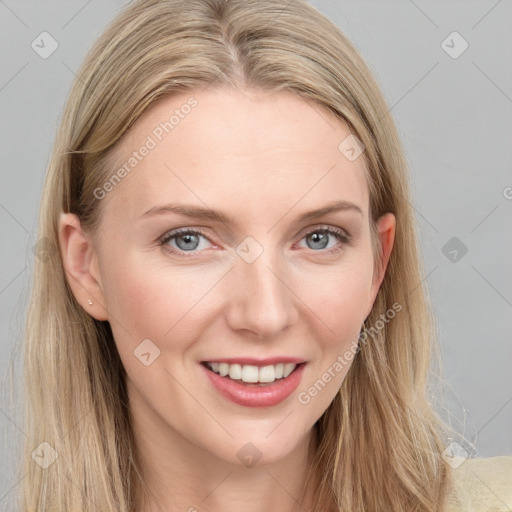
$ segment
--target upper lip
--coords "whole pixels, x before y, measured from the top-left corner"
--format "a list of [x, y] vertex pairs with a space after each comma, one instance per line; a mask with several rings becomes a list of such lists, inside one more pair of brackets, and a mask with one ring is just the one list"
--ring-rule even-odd
[[240, 357], [216, 358], [210, 359], [203, 361], [204, 363], [209, 362], [213, 362], [233, 364], [248, 365], [258, 366], [260, 367], [273, 365], [280, 364], [285, 364], [290, 363], [299, 364], [307, 362], [303, 359], [298, 357], [278, 356], [264, 359], [245, 357]]

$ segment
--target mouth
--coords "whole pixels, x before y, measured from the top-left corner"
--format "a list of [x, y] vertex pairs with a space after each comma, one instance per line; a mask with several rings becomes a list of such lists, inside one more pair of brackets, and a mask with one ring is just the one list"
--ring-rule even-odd
[[260, 365], [232, 363], [217, 361], [219, 362], [204, 361], [201, 364], [210, 371], [221, 377], [249, 386], [267, 386], [277, 381], [281, 381], [285, 380], [307, 362], [294, 363], [288, 362]]
[[278, 358], [262, 360], [237, 358], [213, 361], [204, 361], [200, 363], [207, 380], [220, 395], [239, 406], [257, 408], [271, 407], [283, 403], [297, 389], [302, 379], [307, 362], [297, 358]]

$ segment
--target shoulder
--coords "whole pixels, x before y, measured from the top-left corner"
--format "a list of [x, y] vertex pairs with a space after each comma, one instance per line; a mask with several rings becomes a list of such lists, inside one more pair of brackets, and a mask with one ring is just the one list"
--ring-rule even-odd
[[495, 457], [466, 459], [460, 466], [452, 468], [453, 485], [448, 496], [446, 512], [508, 512], [512, 510], [512, 456], [497, 456]]

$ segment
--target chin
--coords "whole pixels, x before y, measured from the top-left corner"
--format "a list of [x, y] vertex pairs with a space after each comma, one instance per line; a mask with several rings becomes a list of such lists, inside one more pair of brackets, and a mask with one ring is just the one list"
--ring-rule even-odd
[[[246, 427], [239, 430], [230, 430], [235, 439], [230, 439], [228, 443], [220, 453], [216, 453], [217, 457], [230, 464], [251, 468], [257, 466], [273, 464], [285, 459], [293, 454], [302, 442], [308, 442], [307, 436], [300, 432], [294, 431], [289, 431], [277, 422], [269, 428], [261, 428], [261, 426], [255, 430], [249, 429]], [[283, 421], [291, 421], [291, 416]]]

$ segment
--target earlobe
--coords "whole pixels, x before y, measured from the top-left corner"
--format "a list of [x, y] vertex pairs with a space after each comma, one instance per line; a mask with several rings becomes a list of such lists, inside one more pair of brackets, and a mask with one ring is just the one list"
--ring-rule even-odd
[[97, 267], [97, 255], [91, 240], [82, 232], [80, 220], [76, 214], [62, 212], [59, 221], [59, 243], [67, 281], [77, 301], [81, 304], [85, 311], [98, 320], [109, 320], [105, 306], [100, 276]]

